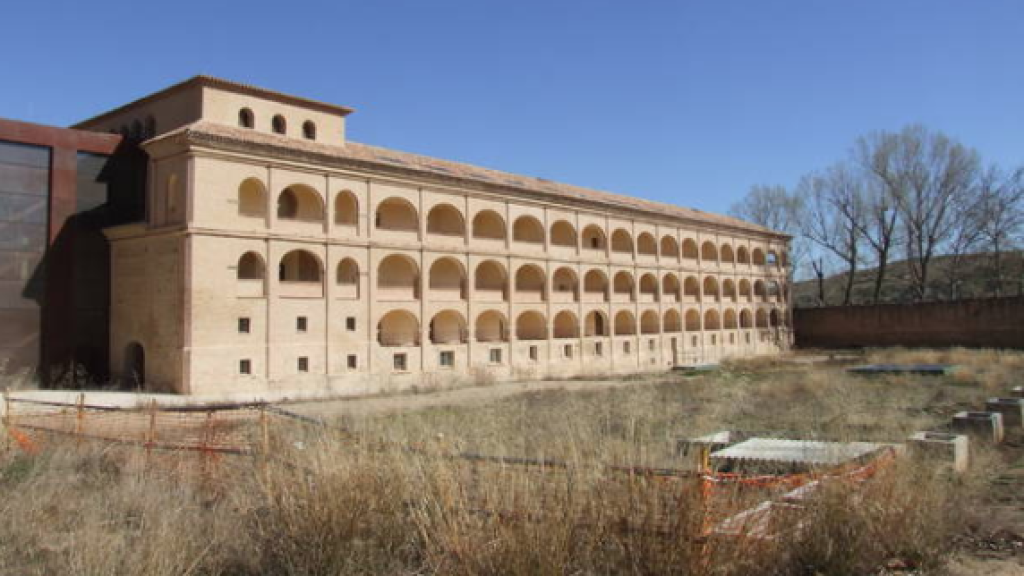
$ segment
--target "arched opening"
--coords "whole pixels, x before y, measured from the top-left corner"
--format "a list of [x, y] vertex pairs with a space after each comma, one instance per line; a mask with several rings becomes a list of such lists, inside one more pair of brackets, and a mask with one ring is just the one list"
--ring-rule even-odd
[[704, 317], [704, 330], [719, 330], [721, 327], [719, 314], [717, 310], [712, 309], [706, 311]]
[[419, 322], [415, 315], [405, 310], [393, 310], [382, 317], [378, 324], [378, 343], [385, 347], [399, 347], [418, 346], [420, 338]]
[[737, 317], [736, 312], [731, 309], [727, 309], [724, 313], [724, 329], [738, 329]]
[[724, 298], [733, 302], [737, 302], [737, 295], [736, 286], [734, 281], [730, 279], [725, 279], [722, 284], [722, 292]]
[[429, 328], [430, 341], [435, 344], [450, 344], [465, 343], [467, 339], [466, 321], [460, 312], [452, 310], [446, 310], [435, 314], [430, 323]]
[[767, 301], [767, 292], [765, 283], [761, 280], [756, 280], [753, 284], [753, 290], [755, 298], [761, 301]]
[[777, 281], [772, 280], [767, 283], [766, 286], [767, 300], [775, 302], [779, 301], [780, 291], [780, 287]]
[[476, 214], [473, 220], [472, 234], [475, 239], [505, 240], [506, 236], [506, 232], [504, 220], [498, 213], [490, 210], [483, 210]]
[[754, 248], [752, 254], [752, 263], [755, 265], [765, 265], [765, 258], [764, 251], [759, 248]]
[[379, 297], [386, 300], [414, 300], [419, 298], [418, 286], [419, 282], [419, 270], [417, 264], [408, 256], [393, 254], [383, 259], [378, 266], [377, 277], [377, 285]]
[[778, 309], [773, 309], [770, 311], [769, 318], [770, 326], [774, 328], [780, 327], [781, 323], [780, 316]]
[[481, 263], [477, 266], [475, 273], [474, 298], [485, 301], [503, 301], [507, 300], [507, 274], [503, 265], [493, 260], [489, 260]]
[[776, 252], [769, 250], [766, 256], [766, 264], [772, 266], [778, 267], [778, 256]]
[[542, 340], [546, 339], [546, 325], [544, 316], [538, 312], [534, 311], [526, 311], [519, 315], [516, 322], [516, 335], [518, 340]]
[[692, 239], [688, 238], [684, 240], [682, 246], [682, 254], [684, 259], [697, 260], [698, 258], [698, 248], [696, 242]]
[[336, 274], [336, 279], [338, 296], [344, 298], [359, 298], [359, 267], [355, 260], [351, 258], [344, 258], [338, 263]]
[[565, 310], [555, 315], [553, 326], [554, 338], [579, 338], [579, 325], [577, 317], [573, 312]]
[[238, 126], [244, 128], [249, 129], [253, 129], [255, 124], [253, 111], [248, 108], [242, 108], [238, 114]]
[[279, 267], [279, 281], [286, 283], [322, 283], [322, 266], [318, 257], [309, 251], [298, 249], [289, 252], [281, 259]]
[[302, 130], [304, 138], [310, 140], [316, 140], [316, 125], [312, 121], [306, 120], [303, 124]]
[[684, 296], [694, 301], [700, 301], [700, 288], [698, 280], [695, 276], [687, 276], [684, 281]]
[[156, 135], [156, 122], [155, 118], [151, 115], [146, 117], [144, 124], [144, 138], [151, 138]]
[[521, 216], [514, 222], [513, 231], [513, 241], [520, 242], [538, 244], [543, 244], [544, 240], [544, 229], [540, 222], [535, 218], [531, 216]]
[[381, 231], [412, 233], [418, 233], [419, 227], [418, 214], [414, 206], [407, 200], [395, 197], [391, 197], [380, 203], [377, 207], [375, 219], [375, 227]]
[[685, 327], [686, 331], [701, 331], [701, 320], [699, 312], [694, 309], [689, 309], [685, 315]]
[[629, 233], [623, 229], [618, 229], [613, 232], [611, 239], [611, 250], [615, 253], [626, 254], [633, 255], [633, 242]]
[[755, 314], [756, 324], [756, 328], [768, 328], [768, 316], [767, 312], [763, 309], [758, 309]]
[[753, 320], [751, 311], [748, 309], [743, 309], [740, 313], [739, 317], [740, 323], [740, 328], [748, 329], [753, 327]]
[[358, 225], [358, 201], [354, 193], [348, 190], [343, 190], [336, 196], [335, 203], [335, 225], [355, 227]]
[[608, 301], [609, 296], [608, 291], [608, 280], [603, 271], [596, 269], [592, 269], [587, 272], [584, 277], [584, 300], [590, 302]]
[[321, 199], [318, 193], [311, 188], [301, 185], [294, 185], [286, 188], [278, 195], [277, 208], [277, 218], [281, 220], [296, 220], [306, 222], [323, 222], [323, 209]]
[[680, 254], [678, 242], [674, 237], [666, 235], [662, 237], [660, 245], [660, 252], [661, 258], [666, 259], [674, 260], [678, 261], [680, 258]]
[[286, 121], [284, 117], [280, 115], [275, 115], [272, 119], [272, 130], [274, 133], [284, 135], [287, 131], [287, 125]]
[[718, 252], [715, 244], [709, 241], [705, 241], [701, 247], [701, 262], [718, 262]]
[[606, 318], [602, 312], [594, 310], [588, 313], [585, 317], [584, 328], [586, 337], [599, 337], [608, 336], [608, 330]]
[[515, 278], [515, 297], [517, 301], [528, 302], [539, 302], [544, 300], [544, 295], [545, 279], [543, 271], [537, 266], [533, 265], [523, 265], [517, 270]]
[[658, 301], [658, 282], [655, 276], [650, 273], [641, 275], [639, 287], [641, 301], [646, 302], [654, 302]]
[[750, 263], [749, 254], [748, 250], [744, 246], [740, 246], [737, 250], [737, 263], [746, 265]]
[[636, 322], [634, 316], [628, 311], [621, 311], [616, 314], [614, 321], [614, 331], [615, 335], [636, 335]]
[[442, 301], [462, 300], [466, 298], [465, 288], [466, 284], [465, 270], [462, 264], [453, 258], [440, 258], [431, 265], [429, 272], [428, 284], [431, 298]]
[[266, 189], [262, 182], [256, 178], [247, 178], [239, 185], [238, 192], [238, 212], [241, 217], [265, 218], [267, 202], [266, 201]]
[[721, 250], [721, 263], [734, 263], [735, 259], [733, 250], [730, 244], [727, 243], [722, 245]]
[[475, 332], [475, 337], [478, 342], [499, 342], [506, 341], [508, 336], [508, 332], [506, 328], [506, 317], [498, 311], [490, 310], [482, 313], [477, 317]]
[[637, 239], [637, 250], [639, 255], [644, 256], [657, 257], [657, 245], [655, 239], [650, 233], [644, 232], [639, 235]]
[[579, 301], [579, 287], [578, 278], [575, 272], [571, 268], [563, 267], [555, 271], [552, 278], [552, 300], [556, 302], [566, 302]]
[[577, 235], [575, 227], [567, 221], [561, 220], [554, 223], [551, 227], [550, 241], [552, 246], [575, 249], [577, 245]]
[[461, 238], [465, 236], [465, 225], [463, 217], [460, 211], [452, 205], [446, 204], [440, 204], [433, 207], [428, 214], [427, 219], [427, 234]]
[[676, 333], [682, 331], [682, 320], [679, 312], [674, 309], [669, 309], [664, 313], [663, 331], [666, 333]]
[[660, 323], [658, 313], [649, 309], [641, 314], [641, 334], [658, 334], [660, 331]]
[[606, 250], [606, 238], [604, 233], [599, 226], [592, 224], [585, 227], [582, 234], [582, 246], [584, 250], [600, 251], [603, 252]]
[[681, 302], [682, 300], [681, 286], [678, 277], [674, 274], [666, 274], [662, 280], [662, 295], [665, 300], [671, 302]]
[[752, 298], [751, 283], [746, 279], [741, 279], [739, 282], [739, 296], [745, 298], [749, 302]]
[[261, 256], [254, 252], [246, 252], [240, 258], [237, 265], [237, 280], [254, 280], [262, 282], [264, 280], [265, 272], [264, 262]]
[[711, 276], [705, 276], [703, 283], [703, 296], [706, 298], [711, 298], [715, 301], [719, 301], [720, 297], [717, 280]]
[[616, 273], [613, 279], [613, 292], [614, 300], [619, 301], [635, 301], [634, 290], [634, 278], [629, 272], [623, 271]]
[[145, 352], [143, 346], [139, 343], [133, 341], [126, 345], [124, 353], [124, 358], [122, 378], [122, 387], [126, 389], [135, 389], [144, 388], [146, 381]]

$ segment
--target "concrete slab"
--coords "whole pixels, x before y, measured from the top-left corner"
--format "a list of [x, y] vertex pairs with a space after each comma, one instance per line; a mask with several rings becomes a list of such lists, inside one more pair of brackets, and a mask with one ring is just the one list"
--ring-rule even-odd
[[989, 398], [985, 403], [986, 411], [1002, 413], [1004, 429], [1009, 428], [1020, 428], [1024, 423], [1024, 399], [1020, 398]]
[[847, 369], [848, 372], [858, 374], [867, 375], [900, 374], [933, 375], [938, 376], [951, 374], [956, 369], [956, 365], [946, 364], [872, 364], [852, 367]]
[[978, 411], [966, 411], [957, 413], [952, 417], [951, 427], [953, 432], [965, 434], [979, 441], [997, 444], [1003, 442], [1004, 434], [1002, 415], [998, 412]]
[[969, 463], [969, 439], [967, 435], [928, 431], [919, 431], [910, 436], [908, 440], [908, 447], [911, 455], [920, 458], [938, 459], [949, 463], [955, 472], [960, 473], [966, 471]]
[[714, 452], [710, 456], [711, 464], [723, 468], [735, 469], [744, 468], [768, 469], [773, 467], [802, 470], [820, 467], [831, 467], [850, 462], [862, 461], [872, 458], [883, 450], [893, 448], [889, 444], [858, 442], [834, 442], [769, 438], [752, 438]]

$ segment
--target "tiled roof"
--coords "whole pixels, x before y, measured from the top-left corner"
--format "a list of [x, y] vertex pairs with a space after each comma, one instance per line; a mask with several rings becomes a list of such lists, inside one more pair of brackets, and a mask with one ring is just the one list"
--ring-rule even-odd
[[214, 123], [200, 121], [159, 136], [146, 144], [177, 139], [198, 143], [207, 143], [223, 146], [232, 144], [271, 152], [276, 156], [300, 155], [317, 162], [353, 164], [359, 167], [384, 167], [398, 171], [436, 178], [475, 182], [486, 187], [509, 188], [545, 197], [597, 204], [608, 207], [633, 210], [664, 218], [680, 219], [690, 223], [707, 224], [774, 236], [786, 240], [787, 235], [738, 219], [689, 208], [561, 183], [541, 178], [519, 175], [506, 172], [353, 142], [342, 144], [326, 144]]

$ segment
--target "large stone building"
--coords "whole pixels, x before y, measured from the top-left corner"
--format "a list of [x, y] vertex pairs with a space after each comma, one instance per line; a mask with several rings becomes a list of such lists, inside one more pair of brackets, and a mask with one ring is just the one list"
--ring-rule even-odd
[[111, 244], [110, 350], [112, 371], [146, 382], [148, 387], [190, 393], [284, 390], [360, 392], [465, 379], [483, 380], [659, 370], [733, 356], [776, 353], [789, 346], [785, 235], [728, 217], [350, 142], [345, 137], [350, 109], [208, 77], [197, 77], [76, 125], [77, 129], [118, 133], [138, 142], [148, 156], [145, 220], [105, 229]]

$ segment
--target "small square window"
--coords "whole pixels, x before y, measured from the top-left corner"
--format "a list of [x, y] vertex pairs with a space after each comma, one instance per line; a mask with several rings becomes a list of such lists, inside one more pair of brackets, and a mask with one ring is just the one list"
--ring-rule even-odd
[[538, 350], [538, 346], [530, 346], [529, 349], [529, 356], [530, 360], [535, 361], [537, 361], [539, 356]]
[[346, 330], [351, 331], [356, 331], [356, 317], [346, 317]]
[[394, 370], [399, 371], [407, 371], [407, 356], [404, 352], [399, 354], [394, 354], [393, 359], [393, 364]]
[[729, 333], [729, 344], [734, 344], [735, 340], [734, 334]]
[[627, 354], [631, 352], [631, 342], [627, 341], [626, 341], [624, 342], [623, 343], [623, 352]]
[[307, 317], [303, 316], [299, 316], [296, 320], [296, 328], [298, 332], [306, 332], [308, 327], [308, 322]]
[[455, 355], [453, 351], [441, 351], [439, 357], [439, 362], [440, 366], [445, 367], [450, 367], [454, 366]]
[[656, 340], [652, 339], [648, 341], [649, 345], [649, 350], [654, 351], [656, 348]]
[[603, 343], [601, 342], [596, 342], [594, 347], [595, 355], [599, 357], [603, 356]]
[[357, 369], [358, 364], [357, 361], [357, 355], [352, 354], [347, 356], [347, 365], [348, 369], [352, 370]]
[[308, 357], [299, 357], [297, 363], [297, 368], [299, 372], [309, 372], [309, 361]]
[[251, 375], [251, 360], [247, 359], [242, 359], [239, 363], [239, 373], [243, 375]]
[[251, 327], [251, 323], [250, 318], [246, 317], [238, 318], [238, 333], [250, 333]]
[[692, 347], [696, 348], [697, 346], [698, 348], [698, 337], [696, 336], [692, 336]]
[[492, 348], [489, 353], [490, 363], [495, 364], [502, 364], [502, 349], [498, 348]]
[[712, 345], [716, 345], [717, 343], [717, 335], [713, 335], [715, 334], [711, 335], [711, 343]]
[[563, 354], [565, 358], [572, 358], [573, 356], [573, 346], [570, 344], [566, 344], [563, 348]]

